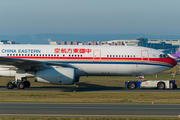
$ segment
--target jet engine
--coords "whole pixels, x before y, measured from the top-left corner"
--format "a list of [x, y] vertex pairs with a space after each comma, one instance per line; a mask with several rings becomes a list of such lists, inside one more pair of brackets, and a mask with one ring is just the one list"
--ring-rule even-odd
[[75, 80], [75, 69], [71, 68], [50, 68], [52, 69], [47, 69], [39, 71], [38, 70], [35, 74], [35, 82], [47, 83], [52, 84], [65, 85], [69, 85], [74, 84]]

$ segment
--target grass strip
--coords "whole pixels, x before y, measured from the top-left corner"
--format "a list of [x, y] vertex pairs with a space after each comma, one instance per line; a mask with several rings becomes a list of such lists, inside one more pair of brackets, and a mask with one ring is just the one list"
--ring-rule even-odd
[[152, 103], [153, 100], [156, 103], [166, 103], [171, 104], [180, 103], [180, 93], [129, 93], [131, 92], [126, 93], [122, 93], [102, 92], [57, 92], [23, 92], [15, 91], [11, 92], [7, 91], [8, 92], [1, 92], [0, 95], [0, 102], [46, 102], [65, 103], [110, 103]]

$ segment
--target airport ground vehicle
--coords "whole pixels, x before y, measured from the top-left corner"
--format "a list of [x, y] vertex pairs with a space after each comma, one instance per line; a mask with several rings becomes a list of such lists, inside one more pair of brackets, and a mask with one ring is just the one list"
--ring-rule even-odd
[[144, 88], [150, 88], [165, 89], [176, 89], [177, 87], [176, 82], [175, 84], [175, 80], [143, 80], [141, 81], [129, 81], [125, 82], [125, 87], [129, 89]]

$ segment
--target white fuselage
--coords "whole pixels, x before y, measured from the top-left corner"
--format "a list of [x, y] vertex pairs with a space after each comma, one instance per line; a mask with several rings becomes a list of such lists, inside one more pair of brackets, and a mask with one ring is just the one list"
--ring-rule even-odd
[[[108, 76], [113, 75], [111, 76], [128, 75], [144, 75], [156, 73], [161, 72], [170, 68], [176, 65], [176, 61], [172, 59], [165, 56], [163, 52], [153, 49], [144, 47], [130, 46], [108, 46], [104, 45], [100, 46], [95, 46], [87, 45], [89, 46], [81, 45], [0, 45], [0, 57], [6, 57], [14, 59], [19, 59], [44, 62], [45, 64], [49, 64], [52, 66], [66, 66], [71, 67], [76, 69], [76, 76], [89, 76], [93, 75], [102, 76]], [[15, 69], [18, 67], [10, 64], [4, 64], [0, 62], [1, 68], [6, 67], [4, 68], [9, 68], [14, 67]], [[12, 76], [12, 70], [11, 74]]]

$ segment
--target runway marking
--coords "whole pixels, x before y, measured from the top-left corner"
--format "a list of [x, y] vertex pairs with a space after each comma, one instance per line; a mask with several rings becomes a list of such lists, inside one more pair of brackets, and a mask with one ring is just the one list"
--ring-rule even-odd
[[0, 116], [18, 116], [22, 117], [27, 116], [35, 117], [33, 116], [40, 117], [53, 117], [51, 116], [56, 117], [64, 117], [62, 116], [67, 117], [154, 117], [159, 118], [157, 117], [166, 118], [178, 118], [178, 115], [70, 115], [66, 114], [68, 115], [64, 114], [0, 114]]

